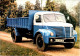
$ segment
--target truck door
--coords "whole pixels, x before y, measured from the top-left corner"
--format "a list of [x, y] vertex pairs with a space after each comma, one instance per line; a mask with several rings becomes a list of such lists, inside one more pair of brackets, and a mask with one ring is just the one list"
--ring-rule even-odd
[[40, 29], [42, 29], [42, 16], [40, 15], [35, 15], [34, 18], [34, 36], [36, 32]]

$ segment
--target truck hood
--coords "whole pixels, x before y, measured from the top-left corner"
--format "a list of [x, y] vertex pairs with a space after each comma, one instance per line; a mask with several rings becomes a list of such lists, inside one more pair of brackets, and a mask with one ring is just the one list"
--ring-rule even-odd
[[73, 25], [69, 23], [57, 22], [50, 22], [46, 23], [43, 23], [43, 25], [48, 26], [53, 26], [64, 27], [73, 27]]

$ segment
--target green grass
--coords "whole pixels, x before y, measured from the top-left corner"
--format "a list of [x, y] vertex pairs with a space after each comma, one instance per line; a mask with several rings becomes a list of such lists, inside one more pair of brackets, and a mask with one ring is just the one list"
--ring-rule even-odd
[[80, 48], [79, 43], [80, 45], [80, 34], [79, 36], [80, 33], [79, 28], [80, 30], [79, 26], [76, 27], [77, 35], [77, 42], [76, 42], [74, 47], [76, 48]]
[[1, 40], [0, 41], [0, 55], [14, 55], [19, 56], [17, 55], [21, 56], [19, 55], [24, 56], [24, 55], [27, 56], [45, 56], [42, 54], [38, 53], [38, 52], [28, 48], [19, 46], [5, 41]]

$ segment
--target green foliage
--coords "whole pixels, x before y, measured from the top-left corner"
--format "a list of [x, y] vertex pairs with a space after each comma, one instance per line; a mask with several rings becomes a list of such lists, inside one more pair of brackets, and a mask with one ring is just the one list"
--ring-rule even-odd
[[4, 26], [4, 18], [0, 16], [0, 28], [3, 28]]
[[67, 22], [73, 24], [74, 30], [76, 27], [76, 23], [77, 23], [74, 17], [69, 14], [67, 15], [71, 18], [68, 20], [67, 21]]
[[[69, 14], [71, 13], [68, 13], [68, 12], [65, 5], [63, 3], [60, 7], [60, 12], [64, 14], [66, 19], [66, 22], [69, 23], [73, 24], [74, 30], [76, 26], [76, 21], [74, 17]], [[70, 19], [69, 20], [67, 19], [68, 15]]]
[[22, 17], [28, 17], [29, 15], [29, 10], [33, 10], [34, 9], [34, 5], [28, 1], [27, 0], [25, 7], [24, 11], [23, 9], [23, 13]]
[[[14, 2], [14, 0], [2, 0], [2, 1], [0, 1], [0, 16], [1, 16], [1, 20], [0, 21], [3, 22], [0, 24], [1, 28], [5, 28], [6, 27], [6, 18], [8, 14], [9, 8], [12, 6], [12, 4]], [[4, 24], [3, 24], [4, 23]]]
[[4, 55], [2, 56], [6, 55], [10, 56], [8, 55], [12, 55], [16, 56], [14, 55], [19, 56], [28, 56], [26, 55], [31, 56], [41, 56], [43, 54], [40, 54], [37, 52], [31, 49], [20, 46], [14, 44], [1, 40], [0, 41], [0, 55]]
[[[11, 7], [11, 13], [9, 17], [10, 18], [16, 18], [17, 16], [17, 3], [16, 2], [12, 3], [11, 3], [10, 9]], [[9, 11], [8, 10], [8, 12], [9, 12]]]
[[0, 14], [1, 16], [4, 15], [8, 8], [10, 3], [9, 4], [9, 0], [4, 0], [6, 1], [0, 1]]
[[36, 0], [36, 3], [34, 7], [35, 10], [41, 10], [40, 3], [40, 1], [38, 0]]
[[1, 1], [0, 2], [0, 14], [1, 16], [6, 14], [8, 13], [6, 13], [11, 5], [12, 2], [13, 4], [14, 0], [3, 0]]
[[77, 32], [77, 42], [76, 42], [74, 47], [76, 48], [80, 48], [80, 44], [79, 46], [80, 42], [80, 27], [78, 25], [75, 29]]
[[22, 5], [19, 5], [17, 13], [17, 17], [22, 17], [23, 7]]
[[77, 19], [77, 25], [79, 25], [80, 17], [80, 1], [76, 6], [75, 8], [76, 14], [75, 18]]
[[55, 4], [53, 3], [55, 2], [50, 2], [50, 0], [47, 0], [46, 7], [45, 5], [44, 10], [49, 11], [54, 11]]
[[64, 14], [67, 19], [68, 13], [68, 12], [65, 5], [63, 3], [60, 7], [60, 12]]

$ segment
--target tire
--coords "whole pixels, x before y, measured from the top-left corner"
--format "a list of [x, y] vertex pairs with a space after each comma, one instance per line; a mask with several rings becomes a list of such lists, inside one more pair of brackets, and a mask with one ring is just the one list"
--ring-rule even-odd
[[21, 42], [22, 41], [22, 37], [20, 36], [16, 36], [15, 31], [14, 29], [11, 34], [13, 35], [11, 35], [12, 37], [13, 42]]
[[69, 49], [73, 48], [75, 43], [66, 43], [68, 44], [64, 44], [64, 47], [68, 49]]
[[47, 46], [44, 42], [43, 38], [41, 34], [38, 34], [36, 38], [36, 43], [38, 50], [42, 51], [46, 51], [45, 50]]

